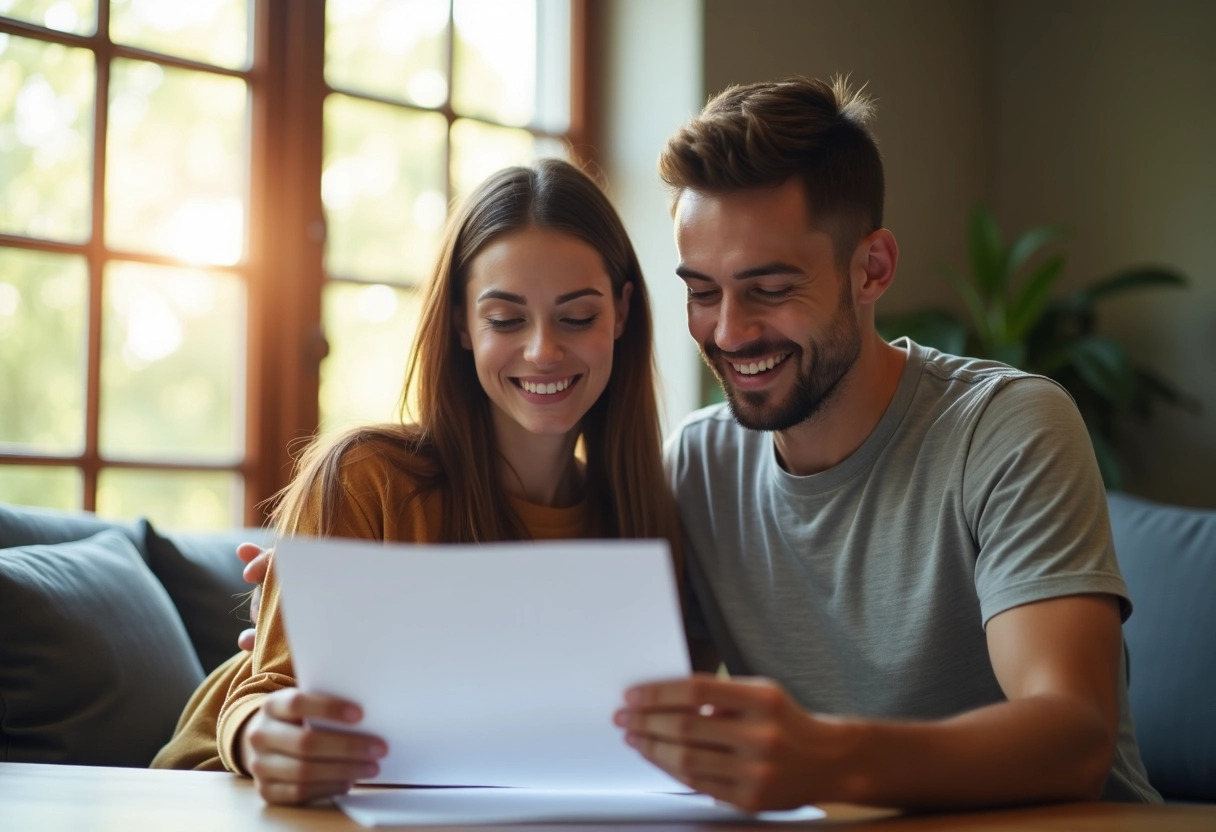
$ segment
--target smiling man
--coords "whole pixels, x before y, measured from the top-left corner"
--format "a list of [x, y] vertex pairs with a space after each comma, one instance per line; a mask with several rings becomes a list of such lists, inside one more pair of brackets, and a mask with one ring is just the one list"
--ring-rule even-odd
[[1131, 609], [1113, 553], [1104, 491], [1084, 426], [1069, 396], [1053, 382], [997, 364], [942, 354], [907, 341], [887, 343], [875, 332], [874, 306], [895, 277], [899, 247], [882, 223], [884, 171], [867, 123], [869, 103], [844, 85], [799, 78], [726, 90], [671, 139], [661, 158], [662, 177], [673, 190], [679, 276], [687, 284], [689, 329], [724, 388], [728, 403], [694, 413], [668, 442], [668, 466], [684, 522], [692, 597], [690, 633], [711, 638], [733, 678], [703, 675], [633, 688], [617, 718], [630, 745], [690, 786], [747, 809], [780, 809], [816, 802], [843, 801], [903, 807], [960, 807], [1077, 799], [1161, 800], [1145, 779], [1128, 713], [1120, 625]]

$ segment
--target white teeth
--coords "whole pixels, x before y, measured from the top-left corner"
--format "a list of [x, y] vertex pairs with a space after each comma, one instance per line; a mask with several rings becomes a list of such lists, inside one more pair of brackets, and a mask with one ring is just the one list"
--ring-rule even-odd
[[557, 382], [543, 383], [536, 383], [524, 380], [520, 381], [521, 386], [529, 393], [544, 395], [551, 395], [563, 391], [569, 387], [574, 378], [568, 378]]
[[764, 361], [745, 364], [736, 364], [732, 363], [732, 367], [739, 373], [745, 375], [753, 375], [770, 370], [788, 358], [790, 354], [789, 353], [776, 357], [771, 357]]

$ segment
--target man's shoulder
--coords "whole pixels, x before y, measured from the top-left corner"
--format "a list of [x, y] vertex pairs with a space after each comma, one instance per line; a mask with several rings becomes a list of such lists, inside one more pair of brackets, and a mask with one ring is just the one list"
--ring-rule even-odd
[[999, 394], [1003, 402], [1029, 405], [1044, 399], [1071, 402], [1071, 397], [1059, 383], [1048, 377], [1028, 372], [998, 361], [950, 354], [918, 346], [917, 350], [923, 379], [927, 379], [932, 390], [931, 397], [949, 401], [958, 398], [981, 397], [986, 403]]

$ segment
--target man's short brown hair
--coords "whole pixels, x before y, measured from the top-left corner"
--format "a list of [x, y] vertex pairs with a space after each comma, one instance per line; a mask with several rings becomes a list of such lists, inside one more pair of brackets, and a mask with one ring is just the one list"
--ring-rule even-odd
[[688, 122], [668, 142], [660, 158], [660, 175], [677, 197], [686, 189], [713, 194], [780, 185], [796, 177], [802, 182], [811, 222], [832, 237], [838, 264], [846, 268], [858, 241], [883, 225], [884, 177], [879, 151], [866, 123], [873, 111], [872, 102], [858, 90], [851, 90], [846, 80], [838, 77], [830, 84], [814, 78], [794, 77], [781, 81], [732, 86], [710, 99], [700, 115]]

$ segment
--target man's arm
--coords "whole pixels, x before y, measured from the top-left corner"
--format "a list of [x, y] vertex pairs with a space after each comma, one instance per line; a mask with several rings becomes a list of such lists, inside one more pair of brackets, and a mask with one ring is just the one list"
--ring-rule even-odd
[[650, 760], [689, 786], [748, 810], [790, 808], [816, 802], [847, 802], [908, 808], [956, 808], [1098, 798], [1113, 759], [1118, 723], [1117, 692], [1121, 650], [1121, 618], [1116, 598], [1103, 595], [1078, 595], [1046, 600], [1013, 608], [993, 617], [987, 627], [989, 655], [1007, 701], [934, 722], [885, 722], [822, 716], [803, 711], [779, 686], [768, 680], [721, 680], [706, 676], [636, 687], [628, 692], [616, 723], [626, 729], [626, 739]]

